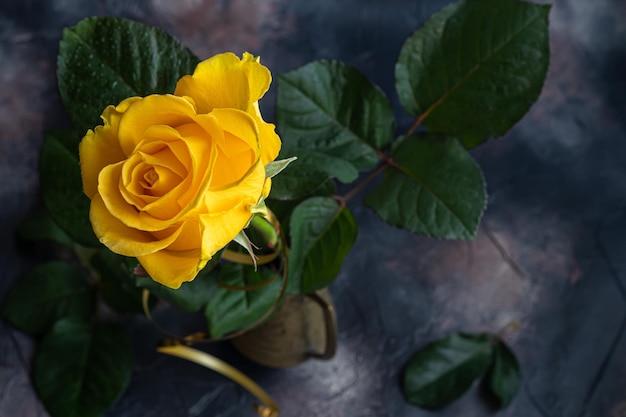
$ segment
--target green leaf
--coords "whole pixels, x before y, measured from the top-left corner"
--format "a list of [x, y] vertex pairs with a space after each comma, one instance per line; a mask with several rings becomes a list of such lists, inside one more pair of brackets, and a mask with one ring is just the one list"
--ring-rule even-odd
[[[104, 300], [111, 308], [120, 313], [143, 313], [142, 294], [142, 289], [135, 286], [135, 277], [124, 256], [120, 256], [106, 249], [98, 252], [91, 259], [91, 264], [98, 273], [100, 277], [100, 282], [99, 289]], [[149, 306], [153, 307], [156, 301], [152, 296], [149, 301]]]
[[297, 159], [295, 155], [294, 157], [269, 162], [265, 167], [266, 175], [267, 178], [272, 178], [284, 170], [289, 164]]
[[400, 100], [407, 111], [421, 120], [432, 131], [446, 133], [458, 137], [467, 148], [474, 147], [493, 137], [502, 135], [525, 114], [538, 97], [545, 79], [549, 62], [548, 5], [540, 5], [514, 0], [457, 1], [437, 13], [405, 41], [396, 66], [396, 87]]
[[272, 180], [272, 185], [270, 195], [271, 198], [277, 201], [288, 201], [299, 200], [312, 194], [328, 180], [331, 179], [329, 175], [310, 166], [300, 165], [301, 166], [291, 168], [287, 167], [279, 176]]
[[[253, 267], [236, 264], [225, 264], [219, 266], [220, 282], [220, 287], [206, 306], [205, 313], [209, 326], [210, 333], [213, 338], [218, 338], [237, 330], [243, 329], [253, 324], [263, 316], [278, 300], [282, 283], [280, 275], [266, 267], [260, 267], [256, 272]], [[272, 280], [268, 284], [252, 290], [238, 290], [230, 289], [226, 286], [242, 287], [255, 285]]]
[[350, 211], [335, 200], [327, 197], [314, 197], [304, 201], [295, 208], [290, 220], [291, 250], [289, 254], [289, 279], [288, 292], [293, 293], [309, 293], [329, 285], [340, 271], [345, 257], [348, 253], [357, 236], [357, 225]]
[[84, 195], [78, 155], [78, 136], [71, 130], [47, 132], [42, 146], [39, 159], [40, 180], [44, 202], [50, 214], [57, 224], [73, 239], [82, 245], [94, 247], [101, 245], [93, 232], [89, 217], [90, 200]]
[[183, 283], [178, 289], [172, 289], [154, 281], [147, 277], [137, 277], [135, 282], [138, 287], [147, 288], [155, 296], [168, 302], [175, 307], [186, 312], [196, 312], [203, 308], [209, 301], [217, 290], [219, 277], [213, 270], [218, 263], [221, 256], [221, 251], [210, 260], [202, 271], [192, 281]]
[[472, 383], [484, 373], [490, 365], [492, 357], [492, 337], [488, 335], [455, 334], [431, 343], [416, 353], [409, 362], [404, 374], [403, 389], [406, 400], [421, 407], [434, 408], [448, 404], [462, 395], [470, 387]]
[[52, 417], [99, 417], [112, 405], [129, 382], [132, 369], [132, 356], [130, 343], [124, 329], [117, 325], [100, 323], [91, 325], [84, 321], [74, 318], [66, 318], [57, 322], [43, 340], [34, 361], [34, 383], [40, 398]]
[[514, 354], [506, 345], [503, 341], [499, 340], [494, 346], [494, 357], [492, 366], [487, 375], [487, 382], [491, 391], [497, 398], [501, 407], [508, 405], [514, 397], [520, 385], [522, 376], [519, 364]]
[[[279, 200], [271, 197], [265, 200], [267, 207], [275, 214], [279, 221], [281, 226], [281, 233], [284, 233], [287, 237], [289, 234], [289, 224], [291, 215], [296, 206], [306, 199], [313, 196], [319, 196], [332, 197], [336, 192], [336, 186], [334, 181], [329, 178], [316, 188], [306, 195], [294, 200]], [[276, 183], [274, 179], [272, 183]]]
[[192, 73], [199, 59], [189, 50], [168, 34], [154, 27], [124, 19], [108, 17], [92, 17], [79, 22], [76, 26], [65, 30], [60, 45], [57, 67], [57, 80], [62, 101], [72, 121], [80, 131], [84, 132], [102, 123], [100, 116], [107, 105], [116, 105], [124, 99], [133, 96], [173, 93], [177, 81], [184, 75]]
[[48, 211], [43, 207], [41, 207], [33, 213], [22, 222], [17, 230], [17, 234], [20, 239], [27, 242], [33, 242], [41, 240], [55, 242], [68, 247], [73, 246], [73, 241], [54, 221]]
[[16, 281], [7, 294], [2, 311], [2, 317], [21, 330], [33, 334], [41, 334], [47, 331], [54, 322], [59, 319], [72, 316], [88, 319], [94, 311], [94, 294], [82, 275], [81, 271], [72, 265], [62, 262], [51, 262], [33, 269], [26, 275]]
[[350, 183], [358, 177], [358, 171], [350, 162], [338, 157], [328, 155], [321, 151], [294, 147], [284, 143], [280, 153], [280, 157], [297, 155], [297, 159], [282, 171], [280, 176], [273, 178], [270, 196], [278, 200], [292, 200], [301, 199], [314, 193], [330, 178], [335, 178], [344, 183]]
[[[351, 164], [357, 170], [373, 168], [378, 162], [377, 149], [382, 149], [389, 144], [394, 131], [394, 116], [390, 105], [384, 94], [356, 69], [340, 62], [332, 61], [317, 61], [285, 74], [278, 76], [277, 115], [278, 128], [285, 145], [299, 149], [294, 155], [300, 157], [300, 149], [312, 150], [333, 158], [343, 159]], [[325, 164], [328, 170], [332, 169], [332, 160]], [[350, 182], [344, 180], [338, 175], [334, 175], [343, 182]]]
[[456, 139], [437, 134], [421, 133], [401, 138], [395, 145], [391, 153], [393, 164], [387, 168], [383, 182], [365, 198], [364, 203], [375, 211], [388, 223], [415, 232], [435, 237], [451, 239], [474, 239], [486, 202], [486, 194], [484, 181], [480, 168]]

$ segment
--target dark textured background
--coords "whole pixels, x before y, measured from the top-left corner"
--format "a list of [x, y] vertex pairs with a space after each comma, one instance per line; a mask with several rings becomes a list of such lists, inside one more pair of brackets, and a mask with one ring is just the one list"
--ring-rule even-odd
[[[552, 60], [543, 93], [528, 115], [501, 140], [495, 140], [473, 153], [484, 169], [490, 195], [489, 206], [475, 242], [448, 242], [419, 237], [387, 226], [355, 200], [351, 204], [360, 226], [360, 235], [331, 291], [337, 304], [340, 336], [337, 356], [329, 362], [312, 361], [288, 370], [271, 370], [249, 363], [224, 344], [211, 349], [254, 377], [279, 402], [284, 416], [365, 417], [405, 416], [626, 417], [626, 281], [626, 215], [626, 168], [623, 162], [626, 152], [626, 3], [622, 0], [556, 0], [551, 13]], [[62, 29], [89, 15], [123, 16], [155, 25], [170, 32], [203, 58], [225, 50], [254, 52], [276, 74], [318, 58], [336, 58], [354, 65], [384, 89], [401, 115], [393, 87], [393, 64], [404, 39], [448, 0], [263, 0], [133, 0], [3, 0], [0, 9], [0, 300], [12, 282], [34, 264], [17, 249], [13, 236], [17, 223], [39, 204], [37, 157], [43, 130], [67, 124], [55, 86], [55, 58]], [[398, 383], [403, 365], [417, 348], [452, 331], [496, 331], [515, 319], [521, 321], [521, 329], [506, 339], [518, 355], [524, 371], [524, 385], [509, 408], [496, 412], [480, 400], [480, 387], [475, 387], [459, 401], [434, 413], [404, 404]], [[107, 417], [252, 416], [250, 396], [237, 385], [197, 365], [156, 353], [153, 349], [160, 336], [142, 317], [127, 321], [132, 334], [136, 366], [129, 388]], [[30, 385], [29, 371], [34, 344], [29, 338], [0, 322], [0, 417], [47, 416]], [[162, 309], [157, 318], [182, 331], [197, 329], [201, 321], [176, 320]], [[271, 117], [274, 92], [265, 101], [265, 113]], [[411, 121], [402, 116], [399, 128], [404, 130]]]

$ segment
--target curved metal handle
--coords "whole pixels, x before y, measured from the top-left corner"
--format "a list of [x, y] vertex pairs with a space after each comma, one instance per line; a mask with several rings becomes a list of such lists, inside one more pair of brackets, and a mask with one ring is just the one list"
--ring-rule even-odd
[[308, 357], [319, 359], [330, 359], [335, 355], [337, 346], [337, 331], [336, 316], [334, 308], [332, 304], [321, 296], [318, 291], [305, 295], [317, 303], [323, 311], [326, 331], [326, 347], [322, 353], [314, 352], [307, 352]]

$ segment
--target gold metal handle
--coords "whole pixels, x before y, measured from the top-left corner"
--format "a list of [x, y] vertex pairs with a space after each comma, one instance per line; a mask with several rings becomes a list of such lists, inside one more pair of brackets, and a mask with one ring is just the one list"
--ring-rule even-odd
[[306, 294], [306, 296], [317, 303], [320, 307], [322, 309], [325, 323], [326, 335], [326, 345], [324, 351], [320, 353], [318, 352], [307, 352], [308, 357], [325, 360], [330, 359], [335, 356], [337, 345], [337, 328], [335, 311], [333, 305], [322, 296], [317, 292]]
[[240, 371], [221, 360], [213, 356], [199, 350], [178, 344], [169, 346], [159, 346], [156, 351], [166, 354], [179, 357], [190, 361], [210, 369], [232, 380], [242, 386], [258, 399], [262, 404], [255, 405], [255, 410], [260, 417], [279, 417], [279, 408], [275, 402], [264, 390], [248, 377]]

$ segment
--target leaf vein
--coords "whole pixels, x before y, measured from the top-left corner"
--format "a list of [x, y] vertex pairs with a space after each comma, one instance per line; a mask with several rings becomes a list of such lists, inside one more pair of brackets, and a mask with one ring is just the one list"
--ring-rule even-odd
[[529, 27], [542, 17], [542, 13], [537, 13], [533, 18], [528, 21], [515, 32], [499, 46], [494, 50], [492, 50], [493, 53], [486, 58], [477, 63], [467, 74], [463, 75], [459, 81], [442, 94], [442, 96], [417, 118], [421, 120], [426, 119], [429, 115], [457, 90], [463, 84], [468, 80], [473, 77], [481, 66], [486, 64], [505, 49], [514, 39]]
[[[361, 145], [365, 145], [369, 148], [374, 152], [377, 150], [357, 134], [348, 126], [346, 126], [339, 121], [331, 112], [324, 108], [324, 106], [311, 98], [295, 83], [290, 80], [286, 77], [281, 77], [281, 80], [285, 82], [292, 87], [302, 97], [320, 109], [321, 113], [325, 115], [335, 126], [340, 128], [340, 130], [346, 132], [354, 138], [358, 140]], [[364, 150], [362, 154], [367, 154]]]
[[395, 164], [391, 167], [396, 169], [408, 177], [412, 180], [417, 183], [424, 189], [433, 195], [440, 203], [443, 206], [455, 217], [464, 228], [470, 235], [472, 230], [470, 226], [465, 223], [459, 215], [441, 196], [428, 186], [416, 176], [409, 171], [405, 168], [400, 165]]

